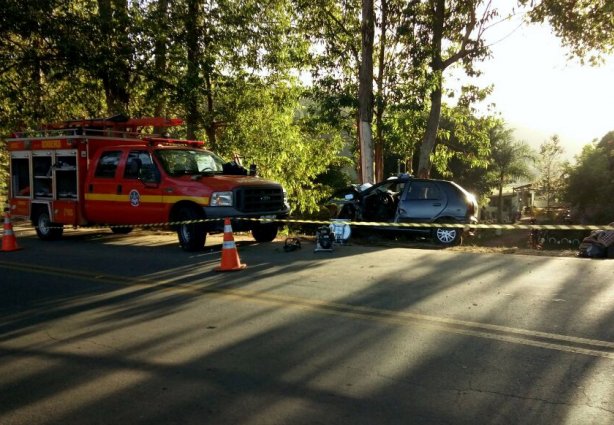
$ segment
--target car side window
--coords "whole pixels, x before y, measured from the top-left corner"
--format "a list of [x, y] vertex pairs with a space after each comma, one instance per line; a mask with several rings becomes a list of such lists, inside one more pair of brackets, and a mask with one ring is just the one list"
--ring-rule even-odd
[[95, 177], [106, 178], [114, 178], [119, 162], [121, 155], [121, 151], [110, 151], [102, 154], [99, 159], [95, 172]]
[[411, 200], [441, 200], [441, 193], [437, 185], [431, 182], [412, 182], [408, 190], [407, 194], [406, 199]]
[[439, 188], [436, 184], [428, 182], [426, 185], [424, 196], [425, 201], [426, 200], [440, 200], [441, 198], [441, 194]]

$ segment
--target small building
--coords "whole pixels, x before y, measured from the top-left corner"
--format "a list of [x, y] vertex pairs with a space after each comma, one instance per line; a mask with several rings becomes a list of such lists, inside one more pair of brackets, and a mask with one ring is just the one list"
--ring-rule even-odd
[[[519, 205], [518, 196], [513, 187], [509, 186], [503, 188], [502, 195], [502, 218], [504, 222], [514, 222], [519, 210]], [[489, 201], [487, 205], [483, 207], [480, 213], [480, 220], [484, 222], [496, 222], [498, 218], [499, 194], [499, 190], [495, 188], [488, 197]]]
[[[523, 217], [532, 217], [546, 213], [556, 213], [563, 210], [567, 210], [568, 206], [558, 202], [552, 205], [548, 209], [546, 197], [536, 188], [534, 184], [530, 183], [518, 186], [507, 186], [503, 188], [502, 196], [503, 200], [502, 213], [503, 222], [507, 223], [511, 223], [518, 220]], [[496, 189], [491, 192], [488, 205], [482, 209], [480, 217], [482, 221], [497, 221], [499, 197], [499, 191]]]

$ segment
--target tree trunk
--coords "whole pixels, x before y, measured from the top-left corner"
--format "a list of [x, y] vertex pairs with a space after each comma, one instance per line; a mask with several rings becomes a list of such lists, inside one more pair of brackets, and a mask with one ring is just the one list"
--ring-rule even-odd
[[417, 176], [420, 178], [429, 178], [430, 174], [431, 164], [430, 156], [435, 147], [437, 135], [441, 112], [442, 94], [441, 83], [439, 83], [437, 87], [431, 92], [431, 107], [427, 124], [427, 127], [420, 149], [418, 171]]
[[500, 224], [504, 223], [503, 222], [503, 176], [500, 176], [498, 188], [499, 190], [498, 199], [497, 218], [497, 222]]
[[362, 170], [363, 146], [361, 145], [360, 128], [360, 117], [358, 113], [355, 118], [356, 122], [357, 134], [357, 140], [358, 152], [359, 160], [357, 166], [357, 174], [361, 181], [362, 183]]
[[430, 65], [434, 79], [433, 84], [433, 88], [430, 95], [431, 107], [427, 124], [427, 128], [421, 144], [419, 158], [418, 170], [417, 174], [419, 178], [428, 178], [430, 175], [431, 163], [430, 156], [433, 151], [435, 146], [441, 111], [443, 76], [444, 65], [442, 58], [442, 44], [445, 16], [445, 0], [430, 0], [433, 14], [433, 31], [431, 61]]
[[[156, 23], [159, 29], [156, 36], [154, 48], [154, 67], [156, 75], [156, 79], [154, 84], [154, 88], [156, 99], [156, 103], [154, 109], [154, 116], [165, 116], [167, 92], [162, 77], [166, 75], [167, 67], [167, 47], [166, 43], [168, 30], [168, 22], [167, 18], [168, 8], [168, 0], [158, 0], [157, 19]], [[155, 128], [154, 133], [160, 134], [164, 132], [165, 128]]]
[[362, 39], [362, 57], [359, 74], [359, 134], [361, 157], [361, 171], [362, 183], [374, 183], [373, 154], [373, 149], [371, 125], [373, 116], [373, 56], [374, 34], [374, 9], [373, 0], [362, 0], [362, 23], [361, 27]]
[[376, 78], [377, 89], [376, 104], [376, 124], [375, 151], [375, 177], [376, 181], [384, 181], [384, 147], [383, 124], [383, 116], [386, 108], [385, 89], [385, 49], [387, 41], [388, 11], [388, 7], [387, 0], [381, 0], [381, 31], [378, 64], [378, 74]]
[[200, 54], [199, 41], [200, 32], [198, 22], [198, 18], [201, 8], [201, 0], [190, 0], [188, 3], [188, 15], [186, 19], [187, 49], [187, 63], [186, 88], [187, 90], [185, 102], [186, 114], [187, 139], [196, 139], [196, 132], [200, 119], [198, 94], [200, 85], [199, 70], [200, 70], [199, 63]]
[[374, 147], [374, 151], [375, 181], [384, 181], [384, 150], [383, 141], [382, 116], [379, 111], [376, 115], [376, 133]]
[[212, 150], [218, 150], [216, 136], [215, 113], [215, 107], [212, 89], [211, 79], [208, 73], [205, 76], [206, 93], [207, 103], [207, 111], [209, 118], [205, 125], [205, 129], [208, 141], [208, 145]]
[[98, 0], [100, 23], [100, 29], [106, 44], [97, 53], [103, 59], [97, 70], [98, 76], [102, 81], [105, 92], [108, 114], [128, 113], [129, 97], [128, 88], [130, 77], [129, 57], [131, 53], [131, 48], [126, 33], [126, 27], [128, 20], [126, 0]]
[[47, 115], [46, 103], [43, 98], [43, 85], [41, 61], [39, 54], [41, 51], [43, 40], [38, 36], [33, 36], [33, 52], [31, 64], [32, 68], [31, 67], [32, 94], [32, 118], [38, 125]]

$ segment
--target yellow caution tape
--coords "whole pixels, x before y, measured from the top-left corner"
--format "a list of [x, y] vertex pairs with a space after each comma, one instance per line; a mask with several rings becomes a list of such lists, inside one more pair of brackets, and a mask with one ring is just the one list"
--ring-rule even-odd
[[363, 222], [339, 219], [325, 221], [315, 220], [286, 219], [274, 220], [270, 219], [248, 218], [237, 218], [234, 220], [247, 220], [269, 222], [274, 222], [329, 225], [332, 224], [346, 224], [352, 226], [415, 228], [439, 228], [443, 227], [452, 228], [475, 229], [497, 229], [512, 230], [516, 229], [537, 230], [614, 230], [614, 226], [604, 225], [579, 225], [545, 224], [477, 224], [455, 223], [443, 223], [439, 222], [431, 223], [421, 223], [403, 222], [399, 223], [393, 222]]

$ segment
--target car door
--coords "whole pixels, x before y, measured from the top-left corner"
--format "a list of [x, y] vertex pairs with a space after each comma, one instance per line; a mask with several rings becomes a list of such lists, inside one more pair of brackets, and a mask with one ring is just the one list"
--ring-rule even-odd
[[117, 178], [120, 161], [123, 152], [119, 149], [112, 149], [101, 153], [94, 167], [90, 170], [90, 174], [85, 193], [85, 214], [89, 222], [98, 223], [112, 223], [119, 218], [115, 213], [115, 202], [118, 196], [117, 189], [118, 183]]
[[446, 195], [435, 182], [429, 181], [420, 181], [412, 180], [406, 186], [399, 207], [399, 221], [429, 222], [438, 217], [445, 208], [446, 204]]
[[123, 166], [120, 170], [116, 190], [118, 197], [115, 204], [116, 211], [121, 217], [122, 222], [126, 224], [152, 224], [166, 221], [162, 190], [155, 177], [159, 173], [149, 151], [144, 149], [132, 149], [126, 153], [126, 157], [122, 161]]

